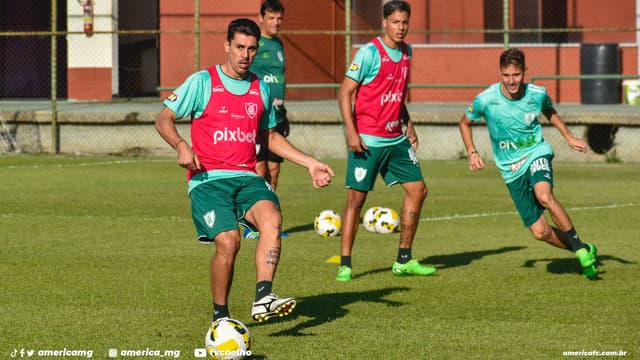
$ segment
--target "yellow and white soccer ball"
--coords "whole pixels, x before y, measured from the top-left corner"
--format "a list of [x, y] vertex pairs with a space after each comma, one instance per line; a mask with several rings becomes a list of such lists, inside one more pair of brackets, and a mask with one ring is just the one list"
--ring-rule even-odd
[[314, 223], [314, 229], [316, 233], [323, 237], [327, 237], [336, 236], [340, 234], [341, 228], [341, 217], [338, 213], [333, 210], [324, 210], [316, 215]]
[[247, 327], [241, 322], [237, 320], [229, 318], [222, 318], [213, 322], [206, 335], [205, 342], [207, 352], [212, 359], [219, 360], [238, 360], [251, 356], [250, 343], [251, 345], [251, 336]]
[[365, 211], [362, 221], [362, 224], [365, 229], [370, 232], [376, 232], [375, 227], [376, 220], [375, 217], [376, 213], [381, 209], [384, 209], [381, 207], [376, 206], [370, 208]]
[[376, 233], [387, 234], [392, 233], [399, 229], [400, 221], [398, 213], [394, 210], [390, 208], [380, 208], [374, 215], [374, 228]]

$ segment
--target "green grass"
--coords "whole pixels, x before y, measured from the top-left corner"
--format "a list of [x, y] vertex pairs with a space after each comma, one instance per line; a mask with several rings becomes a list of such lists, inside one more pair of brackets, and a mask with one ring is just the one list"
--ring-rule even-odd
[[[389, 272], [397, 251], [398, 235], [378, 235], [359, 230], [353, 256], [355, 280], [346, 284], [334, 281], [338, 266], [325, 261], [339, 252], [339, 238], [321, 238], [312, 231], [313, 215], [323, 209], [341, 210], [344, 203], [344, 160], [329, 161], [338, 175], [331, 187], [314, 191], [304, 169], [285, 163], [278, 191], [283, 208], [285, 230], [291, 235], [283, 240], [283, 251], [273, 290], [282, 295], [298, 297], [299, 305], [289, 318], [260, 325], [249, 318], [254, 292], [253, 240], [243, 240], [230, 299], [231, 314], [248, 325], [253, 337], [252, 351], [255, 359], [476, 359], [563, 358], [563, 351], [627, 351], [627, 358], [640, 357], [639, 267], [640, 169], [637, 164], [575, 164], [555, 162], [556, 195], [567, 208], [583, 240], [598, 244], [601, 275], [595, 282], [583, 279], [575, 256], [534, 240], [523, 226], [494, 167], [471, 174], [464, 161], [435, 161], [422, 163], [430, 194], [425, 204], [413, 252], [418, 261], [439, 267], [438, 276], [427, 278], [396, 278]], [[93, 349], [95, 358], [106, 358], [107, 348], [181, 350], [181, 358], [193, 359], [193, 349], [201, 347], [211, 314], [208, 267], [214, 247], [197, 244], [191, 219], [184, 172], [169, 158], [141, 158], [39, 156], [1, 156], [0, 161], [0, 247], [0, 358], [8, 358], [13, 349]], [[400, 208], [403, 190], [378, 183], [365, 205]]]

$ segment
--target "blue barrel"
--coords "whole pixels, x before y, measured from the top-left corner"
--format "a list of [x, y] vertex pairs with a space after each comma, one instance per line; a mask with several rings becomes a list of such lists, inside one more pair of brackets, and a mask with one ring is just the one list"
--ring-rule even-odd
[[[621, 70], [620, 49], [618, 44], [608, 43], [601, 43], [597, 44], [581, 44], [580, 51], [580, 67], [582, 75], [620, 74]], [[581, 103], [586, 104], [617, 104], [621, 103], [621, 79], [581, 79]]]

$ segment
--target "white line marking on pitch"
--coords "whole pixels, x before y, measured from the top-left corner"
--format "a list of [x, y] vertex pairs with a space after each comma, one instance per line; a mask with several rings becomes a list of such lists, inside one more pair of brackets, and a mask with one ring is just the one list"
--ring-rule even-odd
[[[446, 221], [462, 219], [469, 219], [487, 217], [501, 216], [508, 215], [518, 215], [517, 211], [506, 211], [504, 212], [476, 213], [474, 214], [457, 214], [433, 217], [421, 218], [420, 221]], [[635, 203], [628, 203], [624, 204], [614, 204], [594, 206], [588, 206], [566, 208], [569, 211], [597, 210], [600, 209], [613, 209], [629, 207], [636, 207], [640, 205]]]
[[4, 167], [0, 167], [0, 169], [23, 169], [54, 168], [76, 167], [101, 166], [143, 163], [162, 163], [174, 161], [167, 159], [153, 159], [151, 160], [120, 160], [106, 161], [88, 162], [84, 162], [73, 164], [64, 164], [60, 163], [56, 164], [45, 164], [23, 165], [11, 165]]

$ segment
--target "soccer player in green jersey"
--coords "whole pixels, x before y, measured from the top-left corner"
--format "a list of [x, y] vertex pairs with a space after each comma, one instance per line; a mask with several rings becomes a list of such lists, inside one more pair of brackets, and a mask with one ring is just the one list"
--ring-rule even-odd
[[[286, 64], [282, 42], [278, 35], [281, 29], [285, 8], [278, 0], [264, 0], [261, 5], [259, 20], [261, 35], [258, 52], [250, 70], [269, 86], [273, 99], [273, 108], [275, 109], [277, 124], [275, 131], [287, 138], [289, 132], [289, 124], [284, 103], [286, 82], [285, 81], [285, 72]], [[266, 146], [259, 146], [256, 168], [257, 174], [264, 177], [271, 185], [274, 191], [277, 187], [281, 165], [283, 158], [272, 152]]]
[[[482, 170], [485, 166], [484, 161], [474, 145], [471, 126], [473, 122], [478, 122], [484, 118], [490, 136], [495, 162], [505, 182], [525, 227], [529, 229], [534, 238], [548, 243], [554, 246], [574, 252], [582, 267], [584, 276], [589, 279], [596, 279], [596, 246], [581, 241], [568, 214], [553, 193], [553, 177], [552, 160], [554, 153], [550, 145], [544, 140], [541, 125], [537, 119], [541, 112], [562, 135], [572, 149], [582, 152], [588, 151], [585, 142], [575, 137], [557, 113], [544, 87], [523, 82], [526, 70], [525, 55], [521, 50], [513, 48], [503, 51], [498, 62], [502, 81], [494, 84], [476, 96], [473, 102], [462, 116], [459, 125], [462, 138], [469, 156], [469, 167], [471, 171]], [[548, 210], [554, 226], [549, 225], [544, 215], [544, 210]]]

